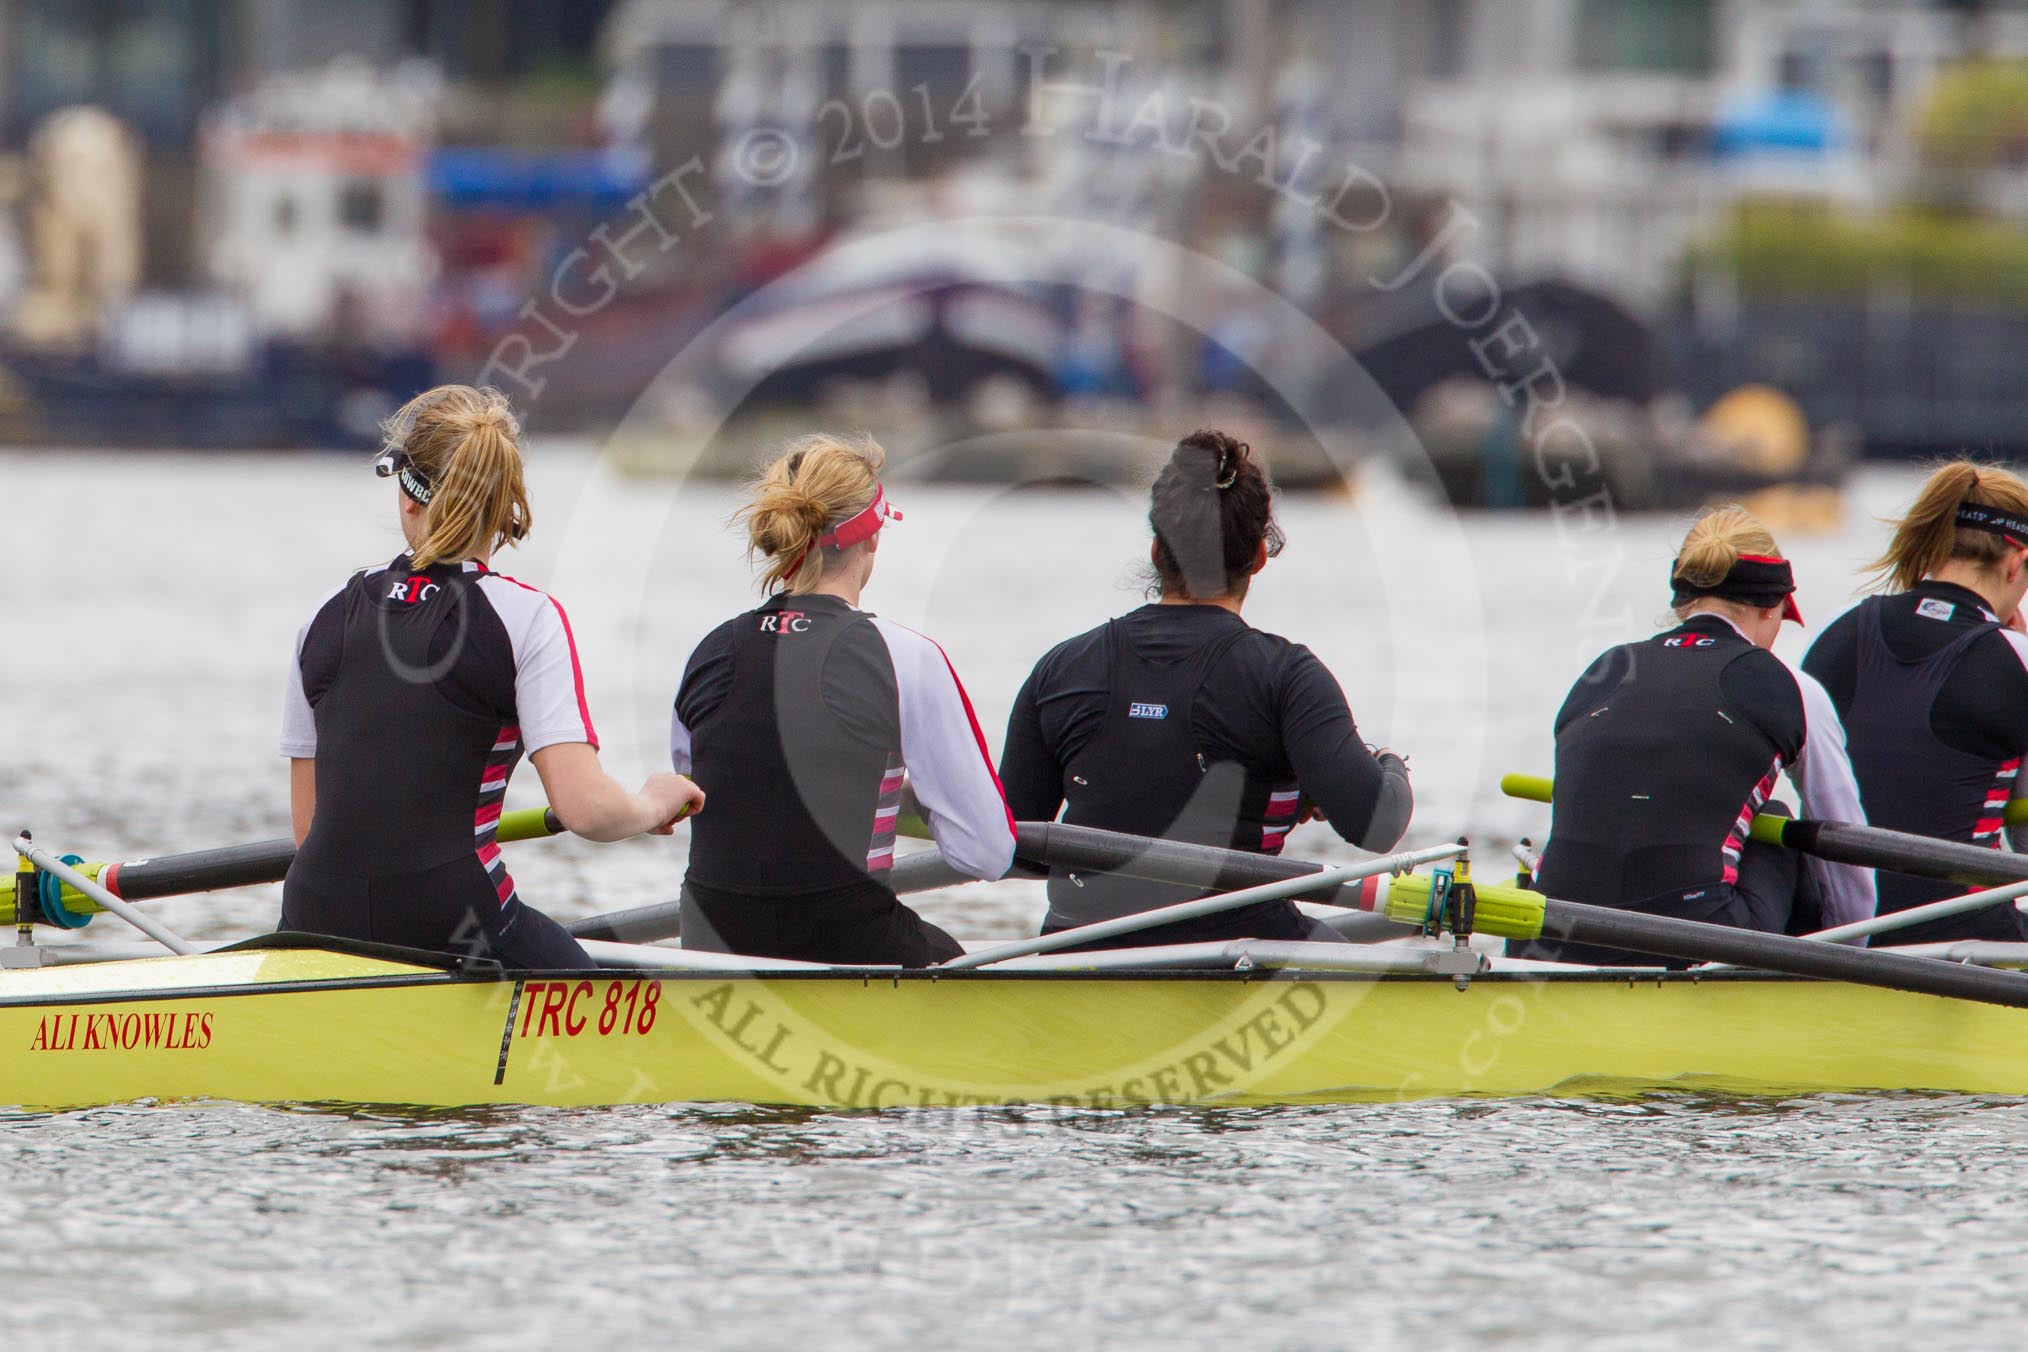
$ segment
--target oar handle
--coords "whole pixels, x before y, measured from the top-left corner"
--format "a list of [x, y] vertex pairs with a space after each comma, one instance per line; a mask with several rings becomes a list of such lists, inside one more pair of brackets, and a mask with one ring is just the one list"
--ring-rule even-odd
[[[1994, 886], [2028, 879], [2028, 857], [1965, 843], [1921, 836], [1874, 826], [1758, 814], [1750, 825], [1749, 838], [1811, 855], [1828, 862], [1979, 886]], [[1508, 775], [1501, 780], [1502, 790], [1513, 797], [1545, 802], [1550, 801], [1552, 781], [1542, 776]], [[2008, 811], [2023, 804], [2018, 799]]]
[[[1553, 801], [1553, 780], [1547, 776], [1511, 773], [1501, 777], [1500, 786], [1502, 793], [1513, 798], [1547, 804]], [[1750, 824], [1749, 837], [1773, 845], [1787, 844], [1783, 833], [1795, 820], [1763, 813], [1755, 816]], [[2028, 811], [2028, 800], [2019, 800], [2009, 808], [2019, 805]]]

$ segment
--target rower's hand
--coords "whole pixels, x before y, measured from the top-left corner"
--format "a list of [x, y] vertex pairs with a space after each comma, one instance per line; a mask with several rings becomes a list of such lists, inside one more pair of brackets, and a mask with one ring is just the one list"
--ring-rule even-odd
[[686, 776], [669, 772], [662, 772], [650, 776], [639, 792], [657, 808], [658, 824], [648, 828], [648, 834], [671, 835], [676, 822], [701, 811], [705, 801], [704, 791]]

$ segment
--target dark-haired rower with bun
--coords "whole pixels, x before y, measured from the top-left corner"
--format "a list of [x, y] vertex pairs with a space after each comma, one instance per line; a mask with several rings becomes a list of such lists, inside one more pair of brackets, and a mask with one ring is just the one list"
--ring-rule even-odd
[[[1392, 848], [1408, 826], [1413, 797], [1403, 758], [1365, 745], [1337, 680], [1307, 648], [1249, 626], [1240, 614], [1252, 579], [1284, 545], [1273, 515], [1272, 486], [1248, 446], [1219, 431], [1199, 431], [1179, 442], [1153, 486], [1150, 514], [1156, 601], [1059, 644], [1039, 661], [1015, 700], [1003, 753], [1000, 777], [1017, 819], [1063, 822], [1274, 855], [1293, 826], [1314, 812], [1352, 844], [1375, 852]], [[1210, 890], [1058, 869], [1050, 877], [1046, 933], [1205, 896]], [[1336, 940], [1337, 934], [1284, 900], [1120, 937], [1110, 947], [1249, 938]]]
[[764, 558], [767, 601], [712, 630], [690, 656], [675, 703], [671, 750], [675, 768], [710, 786], [712, 809], [695, 828], [682, 894], [682, 939], [686, 948], [823, 962], [926, 966], [960, 955], [962, 946], [900, 901], [887, 883], [906, 781], [946, 862], [979, 878], [999, 878], [1013, 861], [1014, 827], [966, 693], [944, 651], [927, 636], [860, 608], [887, 522], [899, 518], [877, 478], [885, 455], [871, 439], [813, 435], [799, 439], [769, 465], [740, 513], [753, 555]]
[[[1832, 622], [1806, 655], [1802, 668], [1822, 683], [1843, 719], [1871, 824], [1953, 841], [1999, 847], [2006, 802], [2022, 791], [2018, 773], [2028, 748], [2028, 638], [2019, 633], [2023, 595], [2028, 592], [2028, 486], [2006, 471], [1959, 460], [1940, 466], [1929, 478], [1874, 567], [1887, 593], [1867, 598]], [[1899, 930], [1882, 942], [1911, 943], [1979, 939], [2013, 942], [2028, 940], [2028, 918], [2004, 905]], [[1879, 910], [1889, 913], [1962, 893], [1963, 886], [1883, 872], [1879, 879]]]

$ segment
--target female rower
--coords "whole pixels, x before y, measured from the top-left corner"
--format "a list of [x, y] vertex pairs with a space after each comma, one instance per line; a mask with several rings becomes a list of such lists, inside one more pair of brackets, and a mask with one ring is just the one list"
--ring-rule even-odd
[[[1249, 626], [1240, 615], [1251, 581], [1284, 543], [1272, 511], [1272, 487], [1247, 445], [1219, 431], [1199, 431], [1180, 441], [1154, 483], [1150, 511], [1154, 602], [1061, 643], [1040, 660], [1019, 693], [1009, 723], [1000, 775], [1017, 818], [1064, 822], [1267, 854], [1278, 854], [1291, 827], [1315, 812], [1348, 841], [1370, 851], [1388, 850], [1399, 840], [1411, 817], [1412, 795], [1404, 759], [1364, 744], [1337, 681], [1309, 649]], [[1056, 869], [1049, 880], [1045, 934], [1204, 896], [1207, 889]], [[1121, 936], [1117, 944], [1138, 945], [1235, 938], [1335, 940], [1337, 933], [1303, 915], [1292, 902], [1277, 901]]]
[[287, 690], [282, 751], [292, 759], [291, 806], [298, 851], [284, 883], [282, 929], [460, 953], [530, 970], [593, 966], [583, 949], [558, 924], [521, 902], [494, 837], [509, 776], [525, 751], [564, 826], [589, 840], [611, 841], [646, 832], [668, 834], [678, 816], [704, 802], [696, 784], [665, 772], [629, 794], [602, 770], [569, 623], [552, 597], [489, 569], [491, 553], [526, 536], [531, 519], [514, 416], [500, 392], [451, 384], [420, 394], [389, 420], [378, 472], [396, 477], [399, 524], [409, 548], [387, 565], [358, 573], [322, 601], [299, 634]]
[[[1863, 822], [1843, 735], [1829, 698], [1812, 678], [1797, 675], [1770, 651], [1784, 620], [1802, 621], [1793, 601], [1793, 572], [1764, 525], [1742, 509], [1731, 506], [1703, 515], [1688, 532], [1670, 572], [1677, 626], [1645, 641], [1615, 647], [1599, 657], [1573, 686], [1556, 720], [1554, 816], [1536, 881], [1542, 892], [1561, 899], [1768, 932], [1803, 933], [1873, 915], [1872, 874], [1811, 859], [1806, 873], [1789, 850], [1748, 839], [1749, 823], [1766, 806], [1779, 772], [1788, 771], [1809, 817]], [[1657, 965], [1661, 958], [1539, 940], [1521, 949], [1519, 956], [1614, 964]]]
[[[1865, 599], [1829, 625], [1804, 659], [1804, 670], [1820, 680], [1844, 720], [1852, 756], [1872, 825], [1998, 848], [2004, 817], [2028, 743], [2028, 639], [2017, 632], [2028, 574], [2028, 488], [2011, 473], [1958, 460], [1933, 472], [1875, 566], [1888, 593]], [[2028, 940], [2028, 923], [2014, 907], [2004, 905], [1895, 932], [1892, 944], [1965, 939]], [[1883, 914], [1946, 898], [1964, 890], [1946, 882], [1882, 873], [1878, 900]]]
[[975, 877], [998, 878], [1013, 862], [1013, 825], [967, 696], [943, 650], [925, 636], [859, 608], [887, 521], [902, 516], [886, 502], [878, 476], [885, 454], [871, 439], [810, 435], [798, 440], [768, 466], [741, 512], [752, 554], [765, 557], [766, 602], [712, 630], [689, 657], [675, 704], [671, 759], [712, 786], [713, 810], [694, 831], [682, 896], [681, 934], [686, 948], [828, 962], [924, 966], [960, 955], [960, 944], [905, 906], [888, 886], [904, 780], [909, 783], [945, 860]]

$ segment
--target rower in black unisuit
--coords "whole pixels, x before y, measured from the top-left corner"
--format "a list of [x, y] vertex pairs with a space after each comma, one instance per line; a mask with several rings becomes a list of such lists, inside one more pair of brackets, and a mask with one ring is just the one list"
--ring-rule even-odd
[[587, 966], [582, 950], [548, 918], [522, 905], [494, 837], [509, 779], [524, 754], [565, 740], [597, 744], [566, 619], [553, 598], [467, 561], [412, 569], [405, 554], [386, 567], [357, 575], [324, 602], [301, 633], [287, 701], [283, 753], [315, 760], [316, 814], [284, 884], [283, 929], [337, 934], [412, 947], [482, 953], [515, 967]]
[[671, 761], [709, 787], [714, 807], [695, 827], [681, 899], [685, 948], [821, 962], [926, 966], [960, 955], [961, 944], [901, 902], [887, 882], [907, 784], [945, 861], [976, 878], [999, 878], [1012, 863], [1015, 830], [968, 697], [942, 648], [912, 629], [858, 608], [889, 519], [900, 519], [876, 478], [885, 454], [871, 439], [813, 434], [791, 444], [767, 469], [744, 516], [755, 552], [767, 557], [769, 601], [716, 627], [687, 661], [672, 719]]
[[[2028, 540], [2028, 515], [2006, 513], [2000, 506], [1973, 504], [1970, 512], [1959, 506], [1932, 527], [1961, 545], [1956, 556], [1935, 560], [1960, 580], [1930, 576], [1902, 582], [1908, 589], [1865, 599], [1830, 624], [1803, 660], [1804, 669], [1822, 683], [1844, 721], [1869, 820], [1876, 826], [1998, 849], [2008, 801], [2020, 791], [2019, 771], [2028, 747], [2028, 638], [2003, 626], [1995, 604], [2018, 604], [2022, 547]], [[2028, 941], [2028, 920], [2012, 906], [2003, 905], [1898, 930], [1878, 942], [1902, 944], [1970, 939]], [[1964, 885], [1883, 872], [1879, 875], [1879, 910], [1886, 914], [1964, 893]], [[1958, 503], [1979, 484], [1990, 495], [2023, 491], [1998, 471], [1959, 464], [1940, 468], [1926, 492]]]
[[[1542, 892], [1560, 899], [1767, 932], [1803, 933], [1872, 916], [1871, 873], [1812, 860], [1804, 867], [1795, 853], [1748, 839], [1752, 818], [1764, 810], [1783, 770], [1795, 781], [1807, 817], [1863, 821], [1836, 714], [1815, 681], [1797, 675], [1762, 645], [1793, 612], [1791, 566], [1777, 557], [1726, 551], [1723, 577], [1700, 584], [1673, 577], [1681, 625], [1660, 635], [1606, 651], [1576, 682], [1557, 716], [1553, 823], [1535, 881]], [[1519, 947], [1515, 956], [1578, 962], [1655, 965], [1661, 958], [1560, 942], [1550, 936]], [[1737, 508], [1702, 519], [1685, 542], [1684, 556], [1733, 536], [1765, 541], [1765, 530]], [[1762, 633], [1758, 643], [1740, 627], [1750, 622]]]
[[[1271, 855], [1279, 854], [1306, 801], [1347, 841], [1375, 851], [1393, 847], [1406, 827], [1413, 800], [1400, 758], [1375, 756], [1363, 742], [1338, 682], [1307, 648], [1251, 626], [1221, 606], [1150, 604], [1058, 645], [1037, 664], [1015, 701], [1002, 760], [1001, 781], [1017, 819], [1063, 822]], [[1209, 890], [1111, 875], [1057, 870], [1051, 877], [1046, 932], [1201, 897]], [[1138, 944], [1231, 938], [1296, 939], [1335, 938], [1286, 902], [1269, 902], [1232, 913], [1166, 926], [1130, 936]]]
[[675, 709], [673, 762], [710, 787], [718, 804], [755, 804], [753, 811], [722, 810], [698, 820], [685, 879], [685, 945], [752, 954], [923, 965], [958, 955], [959, 947], [898, 902], [885, 880], [893, 863], [905, 768], [946, 860], [977, 877], [1004, 874], [1012, 854], [1012, 825], [966, 697], [938, 646], [925, 637], [824, 594], [777, 597], [721, 626], [698, 645], [687, 666]]
[[[1009, 722], [1000, 775], [1016, 818], [1072, 824], [1275, 855], [1291, 830], [1314, 809], [1348, 842], [1373, 850], [1391, 849], [1408, 825], [1413, 799], [1403, 759], [1365, 746], [1337, 681], [1308, 649], [1252, 627], [1240, 616], [1252, 579], [1282, 547], [1270, 482], [1248, 446], [1221, 432], [1204, 429], [1180, 440], [1150, 491], [1151, 561], [1160, 600], [1059, 644], [1038, 662], [1017, 698]], [[1051, 875], [1045, 932], [1109, 920], [1204, 896], [1212, 889], [1057, 868]], [[1240, 939], [1338, 940], [1340, 936], [1287, 901], [1273, 901], [1114, 937], [1106, 946]]]
[[522, 968], [586, 967], [591, 958], [560, 926], [521, 902], [495, 840], [508, 780], [524, 753], [531, 758], [557, 819], [579, 837], [610, 842], [643, 833], [670, 834], [678, 818], [702, 808], [704, 795], [694, 783], [673, 774], [650, 775], [638, 792], [628, 793], [602, 769], [569, 622], [550, 596], [489, 570], [492, 554], [527, 537], [531, 521], [515, 418], [504, 395], [493, 389], [449, 384], [419, 394], [388, 420], [377, 471], [394, 480], [396, 517], [409, 548], [387, 567], [361, 572], [326, 598], [299, 634], [287, 689], [282, 750], [290, 759], [290, 812], [298, 849], [283, 894], [283, 929], [459, 953]]

